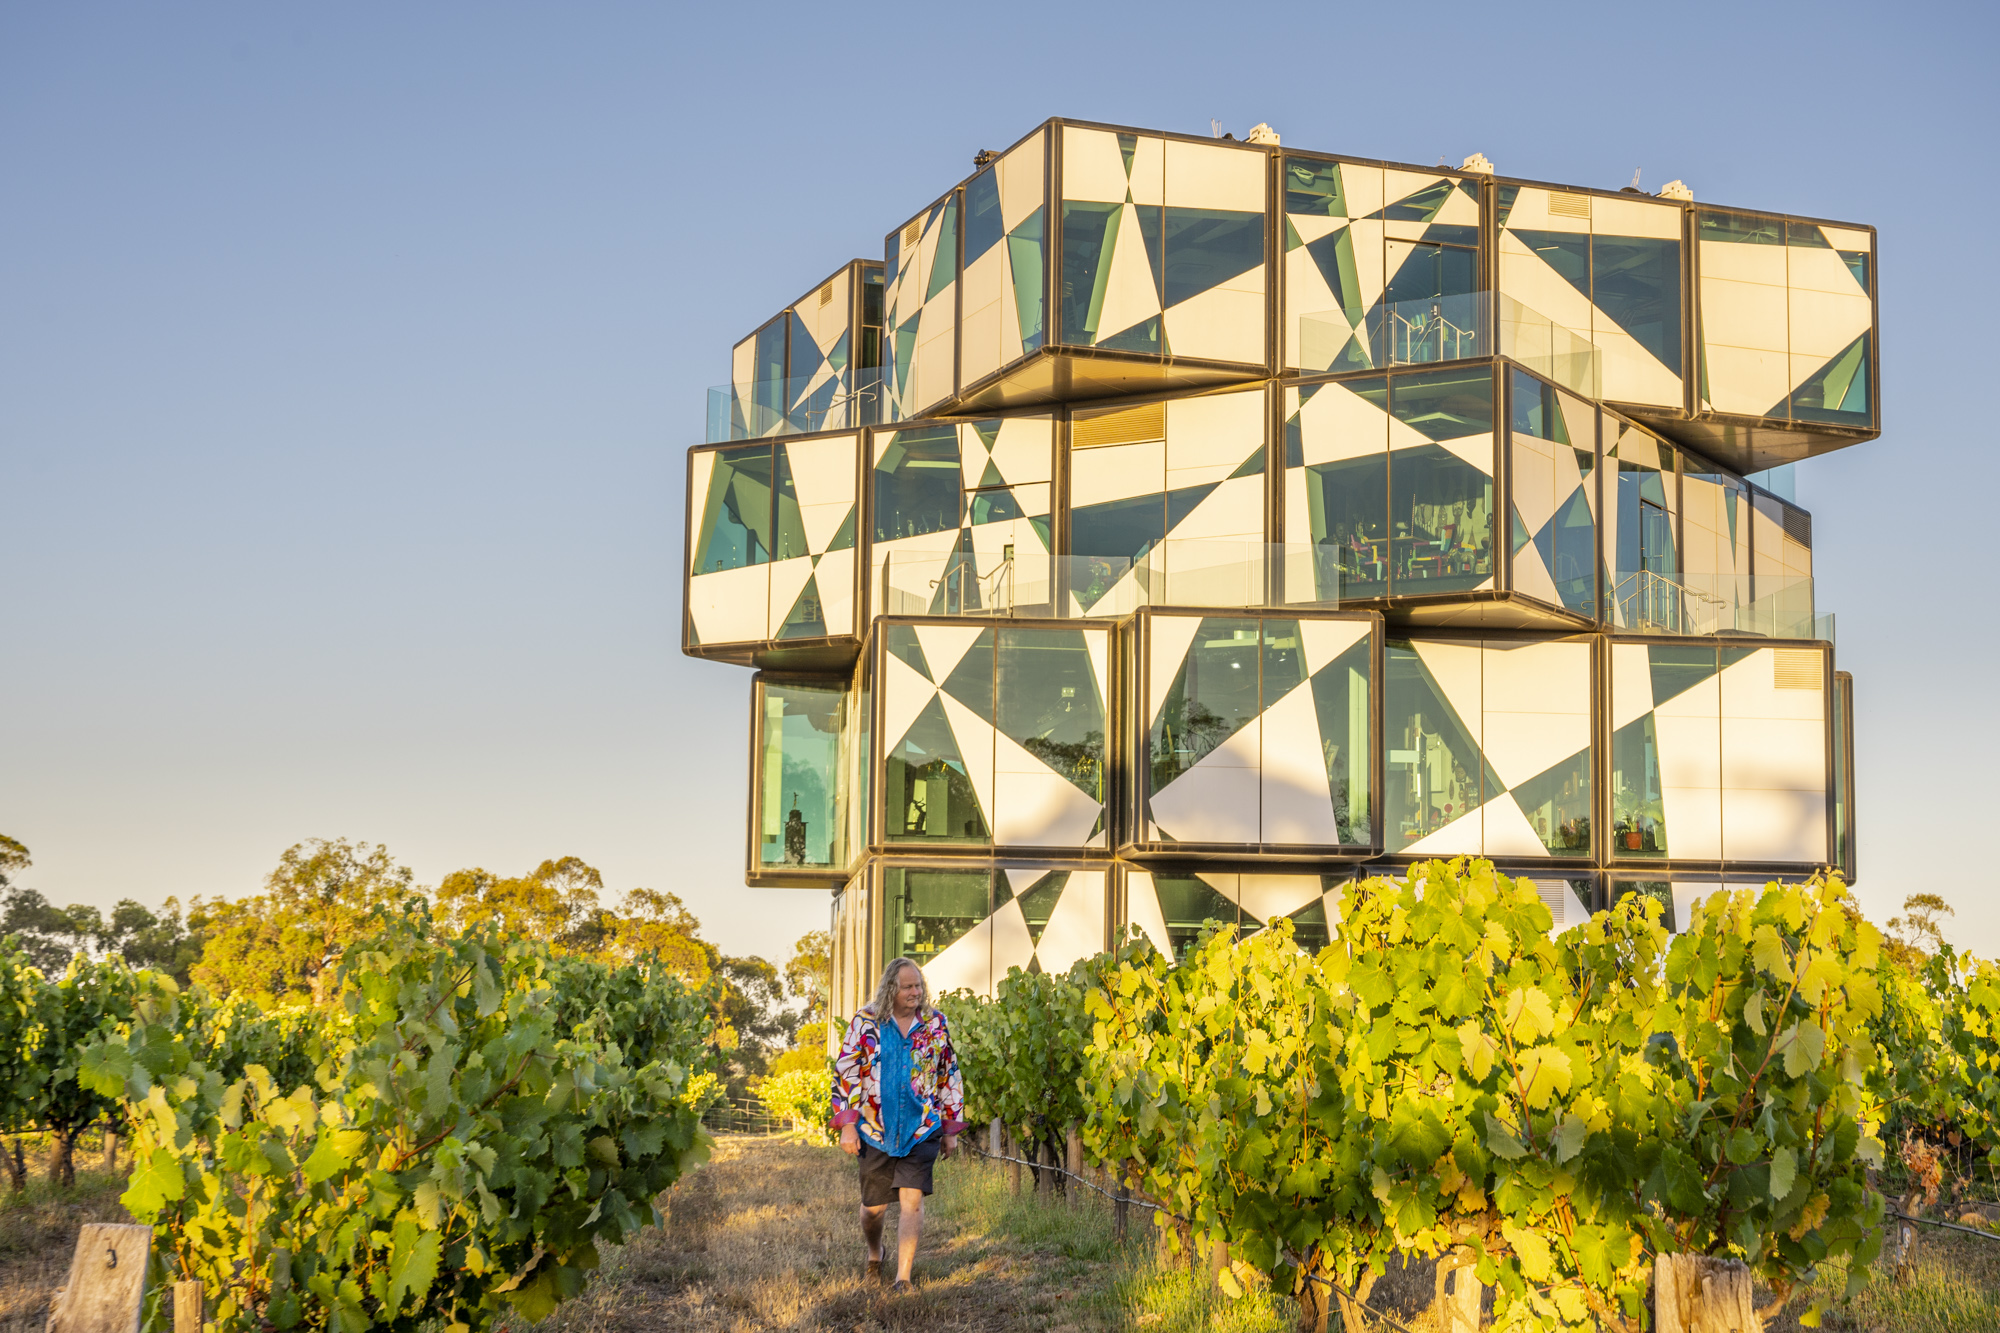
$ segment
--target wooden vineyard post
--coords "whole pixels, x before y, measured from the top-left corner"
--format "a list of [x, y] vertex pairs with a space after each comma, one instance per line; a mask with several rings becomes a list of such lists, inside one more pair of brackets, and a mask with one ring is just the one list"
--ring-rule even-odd
[[1762, 1333], [1762, 1323], [1755, 1311], [1751, 1273], [1746, 1263], [1702, 1255], [1660, 1254], [1656, 1256], [1654, 1287], [1654, 1327], [1657, 1333]]
[[174, 1333], [201, 1333], [204, 1314], [203, 1303], [203, 1284], [199, 1281], [179, 1281], [174, 1284]]
[[[1478, 1333], [1482, 1316], [1484, 1288], [1477, 1278], [1472, 1251], [1460, 1248], [1438, 1266], [1436, 1277], [1435, 1308], [1435, 1324], [1440, 1333]], [[1448, 1278], [1452, 1286], [1447, 1293], [1446, 1286]]]
[[1084, 1176], [1083, 1153], [1081, 1140], [1077, 1127], [1073, 1124], [1068, 1127], [1066, 1137], [1066, 1158], [1065, 1167], [1072, 1177], [1071, 1184], [1074, 1188], [1066, 1191], [1073, 1207], [1081, 1206], [1084, 1201], [1083, 1196], [1086, 1192], [1081, 1186]]
[[1008, 1164], [1011, 1196], [1017, 1199], [1021, 1196], [1023, 1183], [1020, 1145], [1015, 1135], [1010, 1130], [1006, 1136], [1006, 1156], [1012, 1159]]
[[67, 1284], [57, 1293], [48, 1318], [47, 1333], [137, 1333], [142, 1313], [152, 1234], [150, 1228], [135, 1225], [87, 1224], [80, 1229]]
[[990, 1123], [988, 1129], [988, 1156], [998, 1158], [1004, 1155], [1004, 1132], [999, 1118], [995, 1116]]
[[1130, 1207], [1130, 1191], [1122, 1164], [1114, 1173], [1114, 1233], [1116, 1240], [1122, 1244], [1127, 1238], [1128, 1222]]

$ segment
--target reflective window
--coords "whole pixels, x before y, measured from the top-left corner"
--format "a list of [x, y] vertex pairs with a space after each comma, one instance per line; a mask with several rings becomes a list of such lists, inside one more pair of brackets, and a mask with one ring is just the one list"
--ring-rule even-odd
[[1259, 711], [1259, 670], [1262, 653], [1261, 624], [1256, 618], [1203, 618], [1177, 678], [1168, 691], [1152, 727], [1150, 742], [1152, 790], [1157, 793], [1256, 717]]
[[[1311, 542], [1338, 551], [1342, 596], [1355, 600], [1387, 595], [1390, 548], [1388, 522], [1389, 504], [1387, 432], [1371, 417], [1350, 428], [1341, 416], [1339, 429], [1354, 429], [1358, 438], [1313, 443], [1310, 464], [1302, 414], [1317, 394], [1355, 395], [1386, 415], [1388, 406], [1388, 378], [1373, 376], [1332, 385], [1304, 386], [1297, 390], [1297, 407], [1287, 420], [1288, 487], [1297, 486], [1303, 493]], [[1335, 455], [1328, 461], [1316, 461], [1328, 454]]]
[[759, 690], [763, 711], [755, 797], [759, 863], [763, 865], [806, 868], [844, 865], [846, 858], [841, 800], [846, 689], [836, 685], [760, 681]]
[[772, 559], [773, 531], [773, 448], [767, 443], [714, 450], [715, 460], [700, 518], [692, 573], [702, 574], [766, 563]]
[[1626, 881], [1613, 885], [1613, 905], [1625, 898], [1635, 896], [1652, 899], [1661, 905], [1660, 925], [1672, 932], [1685, 923], [1677, 922], [1672, 883], [1667, 881]]
[[[990, 841], [990, 829], [979, 792], [944, 707], [943, 696], [934, 694], [888, 753], [885, 777], [885, 834], [890, 843], [981, 843]], [[953, 698], [972, 707], [992, 697], [992, 630], [983, 630], [943, 684]], [[911, 626], [891, 626], [886, 645], [889, 652], [909, 660], [928, 676], [929, 669]], [[981, 786], [991, 780], [991, 749], [982, 760]], [[990, 721], [990, 703], [980, 713]]]
[[1155, 875], [1153, 881], [1158, 897], [1160, 911], [1168, 933], [1168, 947], [1176, 959], [1183, 959], [1211, 921], [1226, 929], [1239, 926], [1240, 911], [1237, 903], [1204, 880], [1194, 877]]
[[1483, 368], [1474, 372], [1439, 371], [1397, 376], [1391, 380], [1391, 411], [1394, 418], [1434, 441], [1451, 441], [1457, 448], [1436, 444], [1391, 449], [1389, 482], [1391, 594], [1474, 589], [1493, 575], [1492, 372]]
[[1510, 469], [1513, 589], [1588, 616], [1597, 615], [1597, 559], [1594, 496], [1596, 455], [1594, 414], [1581, 402], [1538, 378], [1515, 369], [1510, 382]]
[[1003, 237], [1004, 233], [997, 173], [991, 166], [968, 181], [965, 192], [966, 214], [965, 262], [968, 267]]
[[1262, 213], [1171, 206], [1164, 210], [1164, 301], [1169, 307], [1197, 295], [1264, 263], [1265, 219]]
[[[897, 956], [908, 957], [925, 967], [990, 914], [989, 872], [888, 868], [884, 872], [884, 961]], [[984, 967], [965, 971], [986, 971]]]
[[1598, 235], [1590, 239], [1593, 304], [1677, 376], [1681, 369], [1681, 314], [1680, 242], [1676, 240]]
[[1385, 835], [1387, 851], [1400, 851], [1477, 807], [1504, 788], [1484, 759], [1475, 735], [1448, 702], [1447, 696], [1408, 640], [1390, 640], [1387, 646], [1384, 732], [1385, 766]]
[[998, 636], [995, 704], [999, 729], [1082, 791], [1101, 803], [1105, 795], [1105, 721], [1085, 634], [1074, 630], [1003, 629]]
[[874, 536], [878, 542], [959, 528], [961, 491], [958, 431], [955, 425], [940, 425], [896, 432], [880, 452], [874, 470]]
[[752, 401], [756, 411], [752, 428], [760, 432], [783, 417], [787, 408], [786, 361], [786, 316], [781, 316], [764, 325], [754, 336]]

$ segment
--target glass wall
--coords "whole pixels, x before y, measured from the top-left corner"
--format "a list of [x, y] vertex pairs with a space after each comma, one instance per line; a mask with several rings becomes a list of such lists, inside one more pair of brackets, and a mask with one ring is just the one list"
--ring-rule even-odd
[[954, 190], [886, 237], [884, 255], [884, 421], [910, 420], [947, 401], [956, 392], [957, 314], [960, 257], [959, 238], [960, 193]]
[[1873, 232], [1708, 208], [1695, 214], [1700, 251], [1699, 320], [1701, 363], [1700, 400], [1704, 411], [1873, 429], [1877, 421], [1872, 402]]
[[870, 917], [870, 879], [866, 872], [852, 879], [833, 899], [830, 927], [833, 969], [828, 1040], [829, 1054], [836, 1054], [848, 1021], [871, 998], [875, 980], [869, 943], [873, 936]]
[[1604, 544], [1611, 624], [1623, 627], [1655, 627], [1674, 634], [1693, 621], [1698, 608], [1688, 605], [1678, 546], [1680, 491], [1679, 452], [1657, 436], [1608, 412], [1601, 419], [1606, 473]]
[[872, 607], [880, 613], [903, 615], [1008, 613], [1029, 614], [1052, 603], [1051, 527], [1054, 419], [1043, 415], [917, 425], [874, 435]]
[[1589, 404], [1524, 371], [1510, 371], [1509, 475], [1513, 589], [1593, 619], [1597, 616], [1596, 479], [1596, 411]]
[[[1214, 597], [1240, 603], [1241, 567], [1252, 546], [1264, 544], [1266, 398], [1261, 388], [1168, 400], [1102, 411], [1078, 410], [1073, 414], [1069, 455], [1071, 614], [1124, 614], [1146, 599], [1138, 582], [1160, 567], [1172, 573], [1175, 600], [1200, 605]], [[1212, 567], [1220, 587], [1204, 588], [1203, 569]]]
[[1418, 371], [1289, 388], [1286, 392], [1286, 535], [1291, 541], [1307, 540], [1337, 551], [1343, 596], [1351, 599], [1473, 590], [1494, 586], [1494, 415], [1492, 368], [1484, 365], [1465, 370]]
[[1817, 647], [1613, 643], [1611, 685], [1613, 859], [1823, 864], [1828, 852], [1829, 748], [1825, 649]]
[[1287, 154], [1282, 161], [1285, 263], [1285, 365], [1295, 370], [1340, 372], [1484, 356], [1484, 288], [1478, 262], [1480, 206], [1478, 181], [1458, 176]]
[[1028, 625], [892, 624], [883, 626], [884, 838], [889, 843], [925, 846], [996, 843], [1003, 846], [1060, 848], [1105, 846], [1106, 682], [1109, 630], [1095, 627], [1059, 628]]
[[1832, 863], [1851, 884], [1857, 876], [1853, 817], [1854, 791], [1853, 768], [1853, 681], [1850, 673], [1836, 672], [1832, 676], [1833, 741], [1832, 758], [1833, 762], [1832, 789], [1834, 799]]
[[1059, 338], [1064, 344], [1179, 358], [1261, 365], [1265, 358], [1266, 255], [1265, 251], [1266, 155], [1256, 148], [1063, 126], [1060, 188], [1062, 233], [1059, 277]]
[[1140, 625], [1137, 652], [1148, 665], [1148, 720], [1145, 740], [1141, 842], [1276, 847], [1364, 847], [1373, 842], [1370, 776], [1373, 766], [1373, 625], [1365, 618], [1206, 617], [1153, 612]]
[[693, 636], [689, 646], [844, 637], [854, 635], [854, 604], [857, 435], [804, 437], [689, 451], [689, 488], [699, 505], [689, 526], [688, 610]]
[[1682, 304], [1682, 208], [1677, 202], [1610, 196], [1511, 184], [1496, 192], [1503, 353], [1517, 355], [1510, 325], [1520, 323], [1523, 340], [1533, 340], [1527, 326], [1545, 319], [1590, 343], [1598, 352], [1602, 397], [1614, 401], [1676, 409], [1683, 405]]
[[1493, 385], [1491, 369], [1484, 366], [1465, 371], [1436, 371], [1398, 374], [1390, 380], [1390, 410], [1395, 423], [1410, 433], [1392, 429], [1390, 456], [1390, 580], [1392, 596], [1470, 590], [1490, 585], [1494, 574]]
[[844, 684], [760, 679], [755, 690], [761, 712], [753, 819], [757, 834], [759, 866], [802, 870], [844, 868], [848, 860], [845, 833], [844, 787], [848, 692]]
[[1126, 888], [1127, 919], [1164, 951], [1182, 959], [1208, 929], [1233, 929], [1246, 936], [1290, 919], [1295, 943], [1311, 953], [1323, 949], [1330, 940], [1330, 926], [1338, 917], [1340, 895], [1352, 872], [1322, 875], [1217, 873], [1167, 874], [1134, 870], [1128, 872]]
[[881, 866], [883, 886], [883, 958], [909, 957], [921, 965], [934, 994], [964, 988], [989, 997], [1012, 970], [1062, 973], [1078, 961], [1101, 952], [1106, 944], [1106, 871], [1040, 864], [957, 869]]
[[1039, 131], [973, 177], [965, 188], [965, 264], [962, 303], [959, 378], [961, 386], [970, 386], [1040, 348], [1045, 341], [1044, 300], [1046, 249], [1046, 131]]
[[1391, 852], [1536, 857], [1586, 857], [1592, 854], [1591, 651], [1589, 641], [1391, 639], [1387, 642], [1385, 699], [1385, 848]]

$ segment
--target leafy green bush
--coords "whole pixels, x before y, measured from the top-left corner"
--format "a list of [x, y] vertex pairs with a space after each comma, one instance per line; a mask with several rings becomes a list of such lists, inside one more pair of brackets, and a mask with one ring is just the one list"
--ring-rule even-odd
[[830, 1142], [832, 1073], [822, 1056], [820, 1069], [798, 1069], [765, 1078], [758, 1089], [758, 1096], [772, 1116], [788, 1120], [812, 1142]]
[[[133, 1122], [135, 1167], [124, 1205], [157, 1232], [172, 1272], [205, 1282], [216, 1333], [300, 1327], [354, 1333], [374, 1327], [413, 1331], [432, 1320], [457, 1333], [486, 1328], [509, 1304], [534, 1321], [581, 1290], [601, 1238], [617, 1243], [657, 1217], [651, 1201], [708, 1151], [689, 1089], [708, 1038], [704, 999], [666, 976], [603, 976], [551, 958], [545, 947], [478, 930], [450, 937], [417, 910], [348, 947], [342, 956], [332, 1019], [317, 1032], [315, 1079], [288, 1089], [255, 1063], [233, 1080], [203, 1061], [204, 1048], [182, 1031], [186, 1001], [164, 977], [146, 987], [128, 1032], [82, 1049], [79, 1078], [99, 1094], [126, 1098]], [[599, 1018], [580, 1014], [576, 994], [623, 997]]]

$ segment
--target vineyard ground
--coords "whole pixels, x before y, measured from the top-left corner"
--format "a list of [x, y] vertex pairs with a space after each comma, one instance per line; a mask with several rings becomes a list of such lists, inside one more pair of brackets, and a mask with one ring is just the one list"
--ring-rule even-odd
[[[1004, 1168], [963, 1160], [940, 1165], [913, 1297], [893, 1300], [862, 1285], [852, 1210], [857, 1197], [851, 1162], [836, 1150], [746, 1135], [721, 1137], [712, 1160], [661, 1198], [666, 1228], [649, 1229], [624, 1247], [609, 1247], [588, 1291], [535, 1329], [535, 1333], [762, 1333], [866, 1333], [907, 1329], [938, 1333], [1110, 1333], [1282, 1333], [1292, 1327], [1292, 1305], [1258, 1293], [1238, 1303], [1211, 1302], [1187, 1271], [1167, 1261], [1136, 1214], [1132, 1241], [1119, 1248], [1106, 1205], [1071, 1209], [1011, 1197]], [[42, 1333], [53, 1293], [65, 1281], [77, 1233], [83, 1223], [129, 1221], [118, 1201], [125, 1175], [104, 1170], [101, 1145], [90, 1138], [78, 1147], [76, 1189], [59, 1191], [47, 1181], [47, 1151], [29, 1148], [29, 1188], [14, 1196], [0, 1176], [0, 1333]], [[1918, 1262], [1903, 1284], [1871, 1287], [1850, 1310], [1830, 1310], [1824, 1329], [1892, 1333], [2000, 1330], [2000, 1243], [1927, 1230]], [[1427, 1265], [1379, 1282], [1370, 1305], [1422, 1333], [1431, 1283]], [[1797, 1304], [1768, 1333], [1794, 1333]], [[501, 1333], [527, 1333], [529, 1325], [510, 1318]]]

